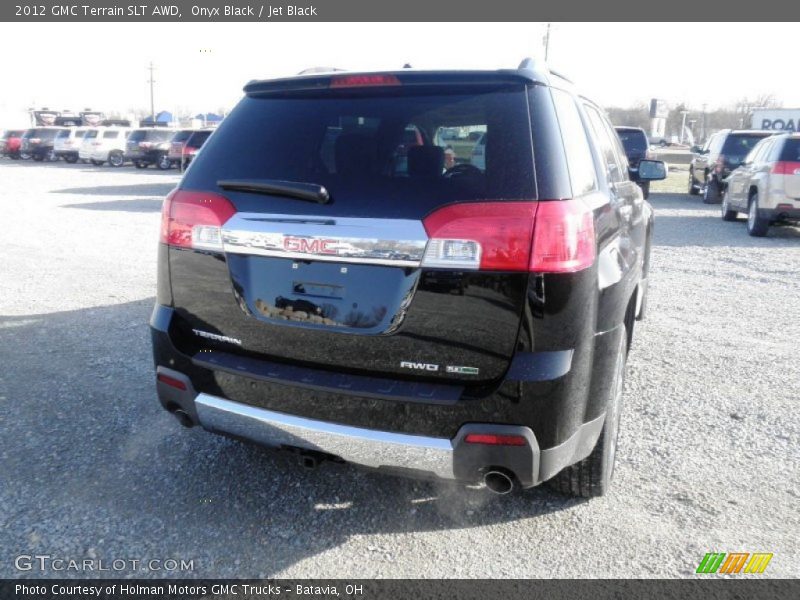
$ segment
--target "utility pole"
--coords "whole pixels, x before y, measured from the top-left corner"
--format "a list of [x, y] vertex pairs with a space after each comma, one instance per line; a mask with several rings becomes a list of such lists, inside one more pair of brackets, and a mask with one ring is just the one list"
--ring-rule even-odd
[[148, 68], [150, 74], [150, 78], [148, 82], [150, 86], [150, 99], [151, 117], [155, 125], [156, 118], [154, 108], [154, 85], [155, 81], [153, 75], [155, 68], [153, 62], [151, 61]]
[[549, 47], [550, 37], [551, 23], [547, 23], [546, 31], [544, 39], [545, 51], [545, 62], [547, 62], [549, 54]]
[[682, 119], [682, 123], [679, 137], [680, 143], [684, 143], [684, 135], [686, 124], [686, 118], [690, 111], [686, 110], [681, 110]]

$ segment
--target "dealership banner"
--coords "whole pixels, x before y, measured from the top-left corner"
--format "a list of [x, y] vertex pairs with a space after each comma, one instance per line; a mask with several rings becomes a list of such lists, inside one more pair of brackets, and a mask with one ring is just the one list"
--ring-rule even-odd
[[415, 580], [401, 579], [377, 580], [222, 580], [165, 579], [145, 580], [122, 579], [20, 580], [0, 580], [0, 600], [80, 600], [92, 598], [102, 600], [254, 600], [282, 598], [294, 600], [404, 600], [447, 599], [470, 600], [492, 600], [643, 599], [681, 599], [700, 598], [704, 600], [765, 599], [800, 598], [800, 580], [734, 579], [703, 575], [695, 580]]
[[[0, 21], [66, 22], [71, 21], [96, 22], [180, 22], [228, 22], [325, 21], [329, 22], [388, 21], [488, 22], [523, 21], [676, 21], [682, 20], [719, 22], [732, 21], [794, 21], [800, 16], [800, 4], [776, 0], [760, 0], [756, 11], [751, 4], [711, 0], [701, 3], [684, 0], [671, 0], [667, 2], [643, 2], [639, 0], [614, 0], [610, 2], [588, 2], [584, 0], [562, 0], [558, 2], [507, 0], [435, 0], [378, 1], [374, 0], [296, 0], [292, 2], [252, 0], [207, 1], [177, 0], [162, 3], [119, 1], [85, 1], [76, 3], [60, 0], [40, 0], [33, 2], [0, 2]], [[676, 22], [674, 39], [653, 39], [654, 43], [693, 43], [702, 44], [702, 40], [686, 40]]]

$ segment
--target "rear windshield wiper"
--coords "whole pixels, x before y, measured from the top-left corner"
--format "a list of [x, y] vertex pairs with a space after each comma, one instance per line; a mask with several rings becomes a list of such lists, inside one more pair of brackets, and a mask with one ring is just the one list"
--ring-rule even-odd
[[322, 204], [330, 202], [330, 194], [325, 187], [317, 184], [277, 180], [221, 180], [216, 183], [221, 189], [254, 193], [279, 195]]

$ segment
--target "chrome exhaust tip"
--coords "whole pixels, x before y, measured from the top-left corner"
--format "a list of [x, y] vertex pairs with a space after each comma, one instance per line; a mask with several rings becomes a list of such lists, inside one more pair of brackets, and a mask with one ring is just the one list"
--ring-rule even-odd
[[194, 423], [190, 416], [182, 409], [175, 409], [172, 413], [181, 425], [187, 428], [190, 428], [194, 426]]
[[514, 480], [510, 475], [502, 471], [494, 470], [489, 470], [484, 474], [483, 481], [485, 487], [495, 494], [504, 495], [513, 491], [514, 487]]

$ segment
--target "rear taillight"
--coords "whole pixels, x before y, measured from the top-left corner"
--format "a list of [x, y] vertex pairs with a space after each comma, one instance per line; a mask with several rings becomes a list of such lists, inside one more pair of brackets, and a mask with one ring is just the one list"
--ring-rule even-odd
[[788, 175], [800, 175], [800, 162], [792, 161], [781, 161], [775, 163], [772, 168], [771, 171], [772, 174]]
[[224, 197], [216, 193], [173, 190], [164, 201], [162, 209], [161, 242], [175, 247], [219, 251], [223, 251], [221, 228], [236, 211], [235, 207]]
[[422, 264], [426, 267], [515, 271], [527, 271], [530, 256], [531, 238], [537, 202], [490, 202], [456, 204], [443, 207], [424, 219], [424, 226], [429, 238]]
[[422, 263], [422, 267], [503, 271], [525, 271], [555, 273], [576, 272], [592, 265], [596, 255], [593, 214], [591, 209], [580, 200], [558, 200], [539, 202], [500, 202], [457, 204], [444, 207], [425, 218], [424, 225], [429, 238]]
[[34, 144], [39, 144], [41, 141], [41, 139], [39, 138], [29, 138], [29, 143]]
[[523, 446], [527, 445], [527, 441], [525, 437], [520, 435], [477, 434], [467, 434], [464, 439], [465, 443], [486, 445], [509, 446]]
[[354, 75], [336, 76], [331, 78], [330, 87], [335, 88], [366, 87], [379, 86], [398, 86], [402, 84], [395, 75], [387, 74], [368, 74], [364, 75]]
[[580, 271], [592, 265], [596, 255], [596, 247], [593, 210], [579, 199], [560, 201], [540, 202], [536, 216], [530, 266], [531, 272], [540, 272], [559, 273]]

